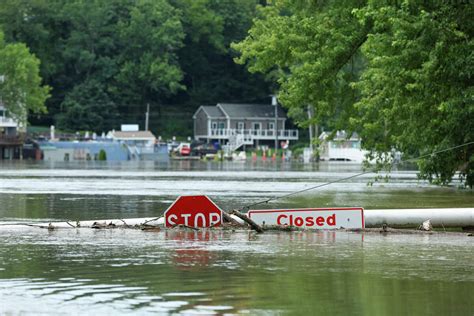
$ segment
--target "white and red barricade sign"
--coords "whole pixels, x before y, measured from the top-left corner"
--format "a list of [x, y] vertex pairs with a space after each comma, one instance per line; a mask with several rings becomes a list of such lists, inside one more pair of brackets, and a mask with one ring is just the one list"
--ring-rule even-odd
[[197, 196], [179, 196], [176, 200], [164, 213], [165, 221], [165, 227], [173, 227], [177, 225], [183, 225], [198, 228], [203, 228], [220, 226], [222, 223], [222, 210], [210, 199], [204, 195]]
[[303, 209], [287, 209], [265, 210], [251, 210], [247, 213], [248, 217], [260, 225], [292, 226], [310, 229], [338, 229], [342, 228], [347, 229], [363, 229], [365, 226], [363, 208], [305, 208]]

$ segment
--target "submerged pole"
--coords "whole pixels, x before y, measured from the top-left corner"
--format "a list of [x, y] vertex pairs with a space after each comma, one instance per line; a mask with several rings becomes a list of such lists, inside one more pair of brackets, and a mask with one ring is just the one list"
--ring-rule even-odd
[[391, 227], [414, 227], [418, 226], [426, 220], [430, 220], [432, 225], [435, 227], [469, 227], [474, 226], [474, 208], [429, 208], [427, 209], [393, 209], [371, 210], [364, 210], [365, 227], [380, 227], [385, 224]]
[[[418, 227], [425, 221], [430, 220], [432, 226], [441, 228], [456, 227], [474, 227], [474, 208], [429, 208], [425, 209], [393, 209], [371, 210], [364, 210], [364, 219], [366, 228], [376, 228], [385, 225], [395, 228], [407, 228]], [[156, 217], [154, 218], [139, 218], [96, 220], [90, 220], [74, 222], [53, 222], [52, 225], [56, 228], [87, 227], [91, 227], [95, 224], [120, 226], [149, 225], [164, 225], [164, 217]], [[233, 219], [243, 224], [242, 216], [248, 218], [245, 213], [240, 213]], [[35, 223], [27, 226], [47, 227], [50, 223]], [[259, 226], [256, 230], [262, 229]]]

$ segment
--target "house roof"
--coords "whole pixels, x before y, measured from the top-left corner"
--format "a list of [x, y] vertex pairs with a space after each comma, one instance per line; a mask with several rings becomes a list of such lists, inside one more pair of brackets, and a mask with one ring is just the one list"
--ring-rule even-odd
[[196, 118], [197, 113], [202, 110], [207, 116], [209, 118], [225, 118], [225, 116], [224, 114], [218, 107], [214, 106], [202, 105], [204, 106], [200, 106], [196, 111], [193, 116], [193, 119], [197, 119]]
[[155, 139], [156, 137], [149, 131], [115, 131], [112, 136], [116, 139], [137, 139], [135, 140], [144, 139]]
[[[222, 103], [217, 104], [217, 108], [220, 108], [225, 115], [230, 118], [275, 118], [275, 109], [273, 105], [249, 104], [240, 104]], [[278, 118], [286, 118], [286, 115], [280, 106], [278, 106]]]
[[219, 117], [225, 118], [225, 116], [223, 112], [216, 106], [202, 106], [202, 108], [206, 114], [210, 117], [217, 118], [221, 118]]

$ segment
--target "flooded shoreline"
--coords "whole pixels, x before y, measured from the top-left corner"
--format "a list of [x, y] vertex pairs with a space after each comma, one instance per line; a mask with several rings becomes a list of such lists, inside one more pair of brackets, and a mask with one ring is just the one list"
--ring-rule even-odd
[[[179, 194], [208, 194], [224, 211], [360, 172], [360, 166], [347, 164], [301, 165], [187, 163], [157, 164], [55, 164], [1, 163], [0, 170], [0, 304], [6, 313], [27, 315], [40, 313], [81, 314], [95, 313], [110, 314], [236, 314], [267, 315], [296, 314], [341, 314], [364, 315], [421, 313], [452, 314], [471, 314], [474, 309], [472, 298], [474, 291], [473, 267], [474, 239], [465, 233], [443, 232], [400, 234], [395, 231], [381, 234], [379, 228], [362, 233], [346, 231], [303, 231], [254, 233], [246, 231], [172, 231], [146, 232], [136, 229], [47, 229], [6, 226], [16, 223], [69, 221], [114, 218], [136, 218], [160, 216]], [[392, 208], [468, 207], [474, 206], [474, 193], [468, 190], [435, 187], [417, 179], [414, 170], [394, 172], [390, 181], [367, 185], [371, 175], [264, 205], [269, 208], [301, 207], [356, 206], [375, 209]]]

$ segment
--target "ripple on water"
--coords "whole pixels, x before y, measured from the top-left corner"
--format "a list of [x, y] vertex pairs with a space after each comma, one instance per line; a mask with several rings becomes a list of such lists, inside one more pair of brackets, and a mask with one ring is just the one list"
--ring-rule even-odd
[[[185, 306], [189, 311], [197, 311], [204, 310], [210, 312], [216, 311], [233, 310], [232, 306], [208, 305], [196, 305], [192, 303], [199, 298], [205, 298], [207, 294], [199, 292], [171, 292], [160, 295], [149, 295], [144, 287], [134, 287], [111, 284], [94, 284], [89, 281], [77, 282], [72, 278], [64, 278], [55, 282], [29, 279], [22, 279], [0, 280], [0, 294], [3, 311], [11, 311], [20, 314], [28, 314], [51, 313], [51, 306], [54, 306], [54, 312], [62, 314], [91, 312], [91, 311], [108, 314], [112, 313], [125, 314], [138, 309], [142, 312], [161, 312], [165, 313], [178, 312]], [[20, 303], [26, 301], [32, 301], [28, 306]], [[207, 298], [200, 301], [213, 301]], [[42, 304], [34, 303], [40, 299]]]

